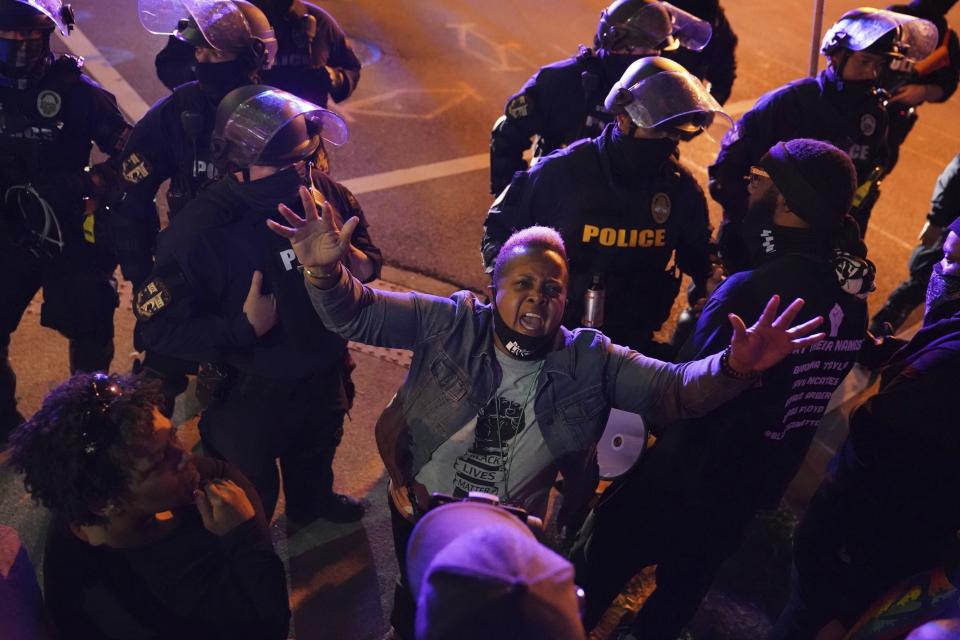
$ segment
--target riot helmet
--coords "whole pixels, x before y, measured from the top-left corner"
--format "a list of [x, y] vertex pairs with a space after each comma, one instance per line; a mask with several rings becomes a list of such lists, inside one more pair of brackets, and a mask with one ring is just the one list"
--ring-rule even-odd
[[217, 51], [236, 54], [250, 71], [269, 68], [273, 63], [278, 47], [274, 31], [264, 13], [254, 5], [244, 0], [138, 0], [141, 24], [151, 33], [173, 36], [198, 48], [208, 48]]
[[59, 0], [0, 0], [0, 31], [19, 32], [17, 37], [0, 38], [0, 85], [24, 89], [43, 76], [53, 59], [49, 42], [53, 30], [57, 29], [66, 37], [74, 24], [73, 15], [69, 5], [65, 5]]
[[672, 50], [681, 46], [696, 51], [702, 50], [708, 43], [713, 33], [710, 24], [667, 2], [651, 0], [616, 0], [601, 12], [595, 41], [597, 46], [607, 51], [638, 49], [649, 51]]
[[843, 66], [850, 55], [859, 52], [871, 54], [885, 58], [883, 71], [876, 84], [884, 84], [887, 71], [899, 72], [908, 71], [912, 64], [929, 56], [938, 44], [938, 28], [930, 21], [913, 16], [892, 11], [863, 7], [846, 12], [828, 31], [823, 38], [821, 49], [823, 55], [836, 59], [834, 71], [838, 81], [842, 79]]
[[323, 139], [335, 145], [343, 145], [348, 137], [347, 125], [339, 115], [284, 91], [264, 85], [248, 85], [231, 91], [218, 106], [212, 138], [212, 149], [216, 162], [229, 170], [247, 169], [253, 165], [284, 167], [308, 159], [315, 154]]
[[711, 125], [718, 114], [732, 124], [731, 119], [698, 79], [676, 62], [659, 56], [642, 58], [634, 62], [612, 87], [604, 103], [605, 109], [615, 114], [626, 113], [634, 127], [667, 133], [669, 137], [689, 140]]

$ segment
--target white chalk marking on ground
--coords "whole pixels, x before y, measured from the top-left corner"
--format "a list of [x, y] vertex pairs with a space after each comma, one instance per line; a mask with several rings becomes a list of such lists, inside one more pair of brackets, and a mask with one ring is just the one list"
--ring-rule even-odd
[[143, 117], [150, 107], [133, 88], [106, 59], [96, 46], [85, 36], [81, 30], [75, 27], [69, 37], [59, 38], [64, 45], [74, 55], [85, 59], [85, 69], [102, 85], [116, 97], [119, 105], [130, 121], [135, 123]]
[[914, 251], [915, 245], [905, 241], [899, 237], [887, 231], [880, 226], [879, 226], [874, 222], [870, 222], [868, 229], [868, 233], [875, 232], [881, 235], [910, 252]]
[[356, 195], [461, 174], [488, 168], [489, 164], [489, 157], [488, 153], [483, 153], [450, 160], [420, 165], [412, 167], [344, 180], [341, 182]]

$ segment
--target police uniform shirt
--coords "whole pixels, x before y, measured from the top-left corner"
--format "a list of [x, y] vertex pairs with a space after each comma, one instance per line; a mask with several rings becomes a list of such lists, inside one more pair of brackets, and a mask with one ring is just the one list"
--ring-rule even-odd
[[[207, 187], [159, 237], [156, 265], [150, 279], [137, 294], [136, 309], [147, 347], [178, 357], [228, 363], [249, 374], [272, 379], [299, 380], [340, 364], [346, 343], [322, 326], [311, 306], [295, 254], [288, 241], [273, 234], [265, 224], [268, 215], [281, 222], [274, 199], [259, 201], [230, 176]], [[242, 310], [255, 269], [263, 272], [263, 293], [276, 296], [279, 323], [258, 339]], [[346, 190], [326, 178], [318, 178], [333, 205], [346, 216], [358, 214], [345, 195]], [[375, 262], [375, 276], [382, 261], [362, 222], [352, 242]], [[301, 208], [296, 195], [287, 204], [296, 210]]]
[[724, 208], [724, 215], [738, 221], [745, 212], [748, 196], [744, 178], [750, 169], [776, 142], [800, 138], [810, 138], [829, 142], [847, 154], [855, 165], [859, 183], [865, 181], [877, 166], [883, 164], [887, 151], [887, 115], [880, 96], [868, 97], [856, 105], [844, 105], [845, 99], [828, 79], [825, 70], [816, 77], [798, 80], [765, 94], [724, 136], [716, 162], [710, 168], [711, 194]]
[[492, 132], [491, 151], [491, 179], [493, 191], [499, 193], [516, 171], [527, 169], [522, 155], [530, 146], [532, 136], [539, 136], [534, 156], [544, 156], [579, 139], [598, 135], [612, 117], [602, 106], [610, 88], [635, 57], [618, 57], [616, 65], [612, 59], [605, 65], [605, 59], [611, 57], [605, 52], [596, 53], [583, 47], [578, 55], [546, 66], [538, 70], [506, 104], [504, 112], [505, 121]]
[[709, 251], [710, 227], [704, 194], [692, 175], [672, 155], [649, 175], [638, 175], [629, 187], [615, 184], [604, 151], [614, 125], [610, 125], [599, 138], [581, 141], [547, 157], [526, 172], [516, 176], [507, 190], [493, 203], [486, 220], [482, 249], [486, 267], [490, 271], [502, 245], [513, 231], [539, 224], [558, 228], [566, 245], [571, 270], [565, 326], [579, 326], [583, 307], [583, 297], [596, 273], [603, 277], [606, 299], [603, 332], [616, 341], [621, 330], [627, 335], [659, 329], [664, 307], [668, 313], [677, 292], [674, 280], [664, 274], [673, 253], [681, 270], [700, 280], [710, 272]]
[[[287, 91], [323, 107], [327, 106], [329, 96], [339, 103], [352, 94], [360, 79], [361, 63], [348, 42], [345, 34], [332, 15], [315, 4], [294, 0], [289, 10], [280, 17], [267, 12], [278, 42], [278, 51], [273, 66], [260, 72], [263, 82]], [[333, 71], [333, 78], [328, 74], [327, 67]]]
[[[203, 93], [198, 82], [190, 82], [179, 87], [170, 95], [159, 100], [136, 125], [123, 152], [121, 170], [128, 196], [120, 215], [144, 216], [143, 208], [149, 208], [161, 184], [168, 179], [172, 179], [168, 196], [174, 214], [204, 185], [220, 176], [211, 159], [210, 140], [214, 123], [215, 107]], [[177, 198], [176, 194], [182, 194], [182, 201], [174, 202]]]
[[88, 164], [93, 142], [108, 156], [117, 157], [130, 132], [130, 126], [119, 109], [115, 97], [81, 71], [79, 62], [74, 58], [65, 56], [58, 59], [36, 86], [26, 90], [0, 87], [0, 186], [4, 194], [11, 186], [30, 184], [50, 203], [57, 215], [68, 242], [82, 239], [83, 197], [92, 195], [88, 177], [84, 170]]

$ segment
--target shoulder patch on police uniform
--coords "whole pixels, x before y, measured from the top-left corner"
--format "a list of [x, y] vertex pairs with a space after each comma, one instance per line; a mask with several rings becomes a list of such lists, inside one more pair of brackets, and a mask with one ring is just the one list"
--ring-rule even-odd
[[860, 128], [862, 133], [867, 136], [871, 136], [875, 133], [877, 126], [877, 122], [875, 117], [873, 114], [867, 113], [862, 116], [860, 120]]
[[651, 214], [654, 220], [658, 224], [664, 224], [669, 218], [671, 213], [672, 205], [669, 195], [663, 192], [659, 192], [654, 195], [651, 202]]
[[153, 278], [137, 291], [134, 309], [137, 319], [146, 320], [155, 316], [168, 306], [172, 300], [172, 296], [170, 288], [164, 281], [159, 278]]
[[46, 118], [53, 118], [60, 112], [62, 105], [62, 97], [55, 91], [47, 89], [40, 92], [37, 97], [36, 106], [39, 113]]
[[132, 184], [136, 184], [145, 179], [151, 174], [151, 168], [149, 162], [137, 153], [132, 153], [122, 161], [121, 171], [125, 180]]
[[514, 119], [524, 118], [528, 116], [531, 103], [525, 94], [520, 94], [511, 99], [507, 104], [505, 111], [509, 118]]

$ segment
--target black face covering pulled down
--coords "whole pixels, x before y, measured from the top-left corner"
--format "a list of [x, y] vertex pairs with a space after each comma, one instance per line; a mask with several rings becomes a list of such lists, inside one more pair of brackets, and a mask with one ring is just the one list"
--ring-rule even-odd
[[239, 59], [226, 62], [212, 63], [197, 62], [196, 67], [196, 76], [203, 92], [215, 107], [230, 91], [251, 83], [250, 78], [250, 70], [245, 62]]
[[618, 181], [625, 179], [632, 179], [639, 175], [653, 175], [676, 149], [678, 143], [668, 138], [648, 139], [635, 138], [623, 132], [615, 123], [611, 125], [612, 131], [604, 146], [613, 174]]
[[942, 266], [939, 262], [934, 265], [928, 285], [923, 325], [927, 326], [955, 314], [960, 308], [960, 277], [944, 275]]
[[492, 303], [493, 311], [493, 323], [495, 335], [499, 338], [509, 354], [513, 357], [520, 360], [536, 360], [544, 358], [551, 350], [559, 329], [559, 325], [549, 333], [541, 336], [530, 336], [517, 331], [511, 328], [501, 315], [495, 303], [496, 291], [494, 290]]

